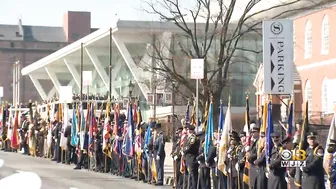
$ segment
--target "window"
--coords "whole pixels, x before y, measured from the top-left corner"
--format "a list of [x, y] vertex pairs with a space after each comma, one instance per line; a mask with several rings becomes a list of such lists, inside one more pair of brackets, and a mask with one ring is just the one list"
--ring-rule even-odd
[[328, 15], [325, 15], [322, 22], [322, 29], [321, 34], [322, 32], [321, 40], [322, 44], [321, 45], [321, 54], [328, 54], [329, 52], [329, 22]]
[[306, 58], [310, 58], [312, 55], [312, 25], [310, 21], [307, 21], [305, 27], [305, 40], [304, 53], [304, 57]]
[[10, 47], [12, 48], [16, 47], [15, 46], [14, 42], [10, 42]]
[[295, 61], [295, 56], [296, 50], [295, 52], [296, 40], [295, 27], [295, 25], [293, 25], [293, 61]]
[[305, 101], [308, 101], [308, 116], [310, 117], [312, 114], [312, 90], [311, 85], [309, 80], [307, 80], [305, 87]]
[[322, 113], [328, 113], [328, 90], [327, 92], [328, 88], [328, 81], [327, 77], [324, 77], [323, 82], [322, 80], [321, 92], [322, 96], [321, 94], [322, 100]]

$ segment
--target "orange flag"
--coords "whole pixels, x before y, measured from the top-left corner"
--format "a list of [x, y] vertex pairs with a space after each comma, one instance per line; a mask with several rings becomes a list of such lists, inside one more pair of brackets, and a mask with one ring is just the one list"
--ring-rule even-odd
[[16, 149], [20, 148], [19, 147], [19, 138], [18, 140], [19, 136], [18, 131], [19, 123], [19, 119], [18, 121], [19, 113], [17, 109], [16, 111], [14, 123], [13, 129], [13, 133], [11, 137], [11, 148]]

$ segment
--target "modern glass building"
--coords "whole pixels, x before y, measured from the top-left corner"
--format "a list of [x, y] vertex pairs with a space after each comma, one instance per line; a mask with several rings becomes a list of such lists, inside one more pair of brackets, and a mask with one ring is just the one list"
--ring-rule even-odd
[[[163, 79], [160, 75], [156, 75], [150, 71], [152, 66], [161, 66], [152, 57], [151, 51], [153, 52], [152, 44], [163, 44], [167, 47], [165, 56], [172, 56], [178, 66], [178, 72], [186, 77], [190, 76], [190, 58], [185, 56], [183, 52], [179, 48], [181, 44], [187, 47], [191, 43], [182, 34], [180, 30], [173, 23], [165, 22], [129, 21], [117, 21], [115, 25], [109, 28], [102, 28], [95, 32], [22, 69], [22, 74], [30, 77], [42, 99], [46, 100], [56, 94], [62, 93], [61, 86], [72, 86], [73, 92], [80, 93], [80, 82], [81, 64], [83, 67], [83, 71], [92, 71], [92, 82], [90, 86], [83, 86], [83, 93], [97, 93], [104, 94], [109, 92], [111, 78], [112, 88], [111, 93], [117, 99], [121, 99], [129, 97], [129, 86], [130, 80], [135, 86], [131, 96], [139, 97], [142, 104], [142, 108], [149, 111], [149, 105], [153, 104], [154, 85], [156, 86], [157, 102], [156, 106], [169, 106], [173, 103], [171, 98], [172, 92], [168, 86], [170, 82], [165, 79], [159, 83], [154, 82], [155, 78]], [[237, 50], [230, 66], [230, 87], [224, 87], [222, 97], [224, 104], [229, 94], [231, 97], [231, 102], [232, 106], [239, 107], [245, 106], [245, 100], [244, 96], [247, 91], [251, 94], [251, 105], [254, 104], [254, 97], [255, 89], [253, 86], [253, 81], [261, 60], [261, 54], [253, 52], [261, 50], [261, 39], [255, 36], [244, 38], [239, 44], [240, 49], [252, 49], [249, 51]], [[215, 68], [214, 63], [217, 58], [218, 50], [218, 39], [213, 44], [207, 59], [211, 63], [207, 66]], [[52, 82], [53, 86], [50, 90], [42, 83]], [[176, 104], [182, 105], [182, 100], [177, 100]], [[88, 78], [83, 78], [84, 85]]]

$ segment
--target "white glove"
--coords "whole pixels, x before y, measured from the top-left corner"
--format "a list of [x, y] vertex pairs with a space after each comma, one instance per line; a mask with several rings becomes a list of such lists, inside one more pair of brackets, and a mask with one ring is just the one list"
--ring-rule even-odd
[[185, 154], [183, 153], [185, 152], [181, 151], [182, 156]]
[[38, 131], [35, 131], [35, 134], [38, 134]]
[[303, 173], [303, 168], [301, 167], [300, 168], [300, 169]]
[[201, 164], [200, 160], [199, 162], [198, 160], [198, 164]]
[[269, 178], [269, 173], [266, 173], [266, 177]]
[[239, 166], [237, 162], [235, 165], [235, 168], [238, 172], [239, 170]]
[[177, 155], [176, 157], [175, 155], [173, 159], [176, 161], [178, 159]]
[[158, 156], [157, 155], [156, 160], [160, 160], [160, 156]]
[[143, 153], [143, 149], [139, 150], [142, 152], [140, 153]]
[[232, 157], [231, 154], [227, 154], [227, 158], [231, 159], [230, 158]]
[[216, 158], [215, 156], [214, 161], [217, 162], [217, 157]]
[[229, 167], [228, 172], [229, 173], [231, 173], [231, 169]]
[[286, 182], [289, 183], [290, 183], [289, 179], [287, 178], [289, 177], [285, 177]]
[[245, 152], [248, 152], [250, 149], [250, 147], [248, 146], [245, 147]]
[[117, 141], [119, 138], [119, 136], [117, 134], [115, 138]]

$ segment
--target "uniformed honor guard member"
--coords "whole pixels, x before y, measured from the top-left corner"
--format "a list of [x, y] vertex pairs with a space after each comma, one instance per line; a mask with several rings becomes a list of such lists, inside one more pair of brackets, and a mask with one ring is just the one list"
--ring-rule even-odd
[[258, 150], [257, 154], [257, 158], [254, 162], [254, 164], [256, 167], [257, 172], [258, 174], [256, 177], [256, 188], [267, 188], [267, 182], [266, 171], [267, 173], [266, 166], [265, 140], [265, 132], [260, 132], [260, 140], [258, 140], [257, 148]]
[[230, 139], [230, 146], [227, 152], [227, 155], [225, 163], [227, 165], [228, 181], [228, 188], [233, 189], [237, 189], [239, 188], [238, 181], [238, 173], [236, 169], [235, 168], [236, 163], [237, 165], [238, 159], [238, 147], [240, 138], [239, 137], [238, 133], [236, 131], [232, 131], [229, 133]]
[[245, 164], [246, 160], [245, 156], [246, 138], [246, 132], [242, 131], [239, 135], [241, 144], [238, 147], [238, 161], [236, 167], [239, 171], [239, 179], [240, 189], [243, 189], [244, 184], [243, 179]]
[[196, 135], [200, 141], [199, 154], [196, 159], [197, 159], [199, 166], [198, 185], [198, 189], [206, 189], [211, 188], [210, 171], [210, 166], [209, 168], [206, 164], [204, 152], [205, 140], [205, 134], [202, 130], [200, 133], [199, 131]]
[[329, 153], [333, 154], [332, 162], [330, 166], [329, 176], [330, 188], [332, 189], [336, 189], [336, 140], [331, 139], [327, 149], [328, 153]]
[[251, 147], [247, 153], [247, 161], [249, 162], [250, 166], [249, 180], [250, 184], [250, 189], [260, 189], [258, 188], [257, 187], [257, 177], [259, 173], [258, 172], [258, 168], [254, 163], [254, 162], [257, 158], [257, 152], [258, 148], [257, 146], [259, 138], [259, 127], [255, 124], [253, 123], [250, 125], [252, 137], [251, 138]]
[[27, 117], [28, 112], [23, 112], [21, 115], [21, 128], [20, 132], [21, 146], [22, 151], [20, 152], [26, 155], [29, 155], [29, 151], [27, 141], [26, 143], [27, 139], [27, 133], [29, 125], [29, 120], [28, 122], [26, 115]]
[[176, 131], [175, 136], [176, 141], [175, 139], [173, 146], [171, 154], [174, 161], [174, 181], [176, 185], [177, 186], [173, 186], [177, 189], [182, 189], [183, 185], [183, 179], [181, 171], [180, 173], [181, 159], [181, 148], [180, 144], [183, 127], [181, 126], [179, 126]]
[[302, 174], [302, 189], [325, 189], [324, 174], [323, 161], [324, 149], [316, 142], [316, 138], [317, 136], [315, 132], [310, 132], [307, 137], [307, 141], [309, 145], [309, 146], [306, 151], [306, 167], [302, 167], [300, 168], [303, 173]]
[[268, 189], [287, 189], [287, 183], [285, 179], [286, 168], [285, 167], [281, 167], [281, 162], [282, 160], [281, 153], [283, 149], [282, 145], [280, 142], [280, 134], [277, 132], [273, 132], [271, 135], [273, 146], [270, 157], [270, 161], [269, 168], [270, 169], [268, 179]]
[[186, 164], [188, 171], [188, 189], [197, 189], [198, 169], [198, 164], [196, 158], [198, 156], [198, 152], [200, 144], [200, 140], [196, 137], [195, 132], [195, 126], [189, 124], [188, 126], [187, 124], [188, 137], [186, 142], [183, 148], [183, 152], [186, 163]]
[[165, 151], [165, 141], [166, 141], [164, 133], [161, 127], [161, 123], [156, 123], [155, 127], [157, 136], [155, 137], [154, 146], [154, 156], [156, 160], [155, 163], [156, 161], [157, 177], [158, 175], [157, 181], [155, 185], [161, 186], [163, 185], [164, 173], [164, 162], [166, 154]]

